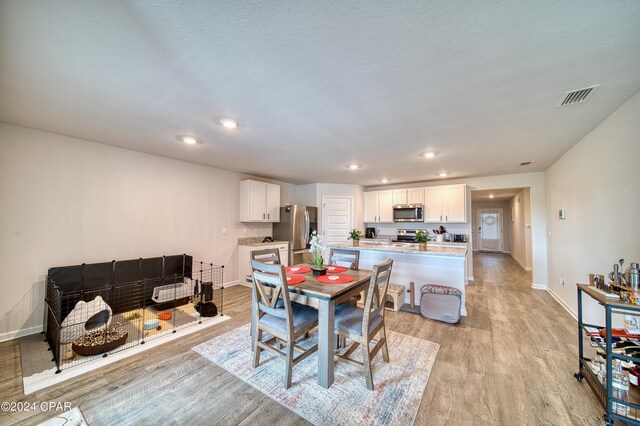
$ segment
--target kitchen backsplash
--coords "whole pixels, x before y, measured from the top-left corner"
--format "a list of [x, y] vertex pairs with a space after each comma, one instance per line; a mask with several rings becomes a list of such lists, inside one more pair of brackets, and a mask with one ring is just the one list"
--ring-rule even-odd
[[252, 244], [261, 243], [265, 237], [263, 236], [258, 236], [256, 237], [239, 237], [238, 240], [238, 245], [247, 245]]
[[462, 234], [471, 235], [471, 224], [454, 224], [448, 223], [438, 224], [432, 223], [428, 224], [422, 223], [396, 223], [392, 224], [375, 224], [373, 227], [380, 230], [380, 234], [383, 236], [389, 235], [393, 236], [397, 235], [397, 229], [418, 229], [429, 230], [433, 237], [433, 229], [437, 228], [441, 225], [446, 228], [447, 232], [455, 234]]

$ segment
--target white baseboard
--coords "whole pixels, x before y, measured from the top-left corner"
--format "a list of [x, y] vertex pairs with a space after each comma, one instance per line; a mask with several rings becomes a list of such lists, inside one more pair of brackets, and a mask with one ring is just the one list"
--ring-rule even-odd
[[223, 283], [224, 287], [228, 287], [238, 285], [240, 284], [239, 280], [233, 280], [235, 281], [231, 281]]
[[577, 321], [578, 319], [577, 314], [563, 301], [550, 289], [548, 287], [546, 290], [563, 308]]
[[39, 333], [43, 331], [42, 325], [39, 326], [31, 327], [24, 329], [16, 330], [8, 332], [2, 333], [0, 335], [0, 342], [12, 340], [29, 335], [35, 334]]
[[510, 253], [509, 253], [514, 260], [526, 271], [532, 271], [532, 267], [528, 267], [525, 265], [518, 259]]
[[545, 290], [547, 289], [547, 285], [543, 284], [536, 284], [532, 282], [531, 288], [538, 290]]

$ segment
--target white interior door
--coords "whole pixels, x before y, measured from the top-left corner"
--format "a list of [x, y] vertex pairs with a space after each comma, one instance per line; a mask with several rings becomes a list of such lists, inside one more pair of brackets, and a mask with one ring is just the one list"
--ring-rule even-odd
[[344, 242], [347, 241], [349, 231], [352, 229], [352, 207], [353, 201], [351, 197], [329, 196], [322, 196], [322, 233], [326, 243]]
[[478, 246], [479, 250], [492, 251], [502, 251], [502, 209], [480, 209], [478, 212], [478, 231], [479, 237]]

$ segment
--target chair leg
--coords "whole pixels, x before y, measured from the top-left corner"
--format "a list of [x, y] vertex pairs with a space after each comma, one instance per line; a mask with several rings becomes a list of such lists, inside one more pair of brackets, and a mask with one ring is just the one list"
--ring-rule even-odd
[[361, 343], [362, 348], [363, 362], [364, 372], [366, 380], [366, 385], [368, 390], [374, 390], [373, 380], [372, 373], [371, 364], [371, 360], [369, 350], [369, 343]]
[[292, 338], [288, 343], [287, 350], [287, 357], [286, 364], [287, 362], [286, 381], [285, 388], [288, 389], [290, 388], [292, 379], [292, 374], [294, 354], [294, 342]]
[[258, 330], [253, 337], [254, 347], [254, 353], [253, 368], [254, 368], [258, 367], [260, 359], [260, 355], [262, 348], [258, 345], [258, 341], [262, 341], [262, 330]]
[[389, 363], [389, 355], [387, 343], [385, 326], [383, 323], [383, 325], [380, 332], [381, 333], [381, 337], [383, 340], [382, 354], [383, 360], [384, 362]]

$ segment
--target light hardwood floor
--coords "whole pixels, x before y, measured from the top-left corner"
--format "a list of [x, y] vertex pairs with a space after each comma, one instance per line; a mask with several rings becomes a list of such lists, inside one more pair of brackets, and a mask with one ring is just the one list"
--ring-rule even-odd
[[[597, 425], [602, 424], [600, 407], [586, 383], [578, 383], [572, 376], [577, 368], [577, 326], [575, 321], [547, 292], [531, 289], [531, 277], [509, 255], [480, 253], [474, 257], [475, 284], [467, 287], [467, 315], [458, 326], [440, 323], [402, 312], [387, 312], [388, 329], [440, 343], [441, 347], [418, 412], [415, 425], [474, 425], [489, 424], [512, 425]], [[225, 312], [233, 318], [200, 334], [193, 334], [101, 369], [26, 397], [22, 393], [20, 353], [17, 341], [0, 343], [0, 401], [61, 401], [79, 405], [92, 426], [135, 424], [203, 425], [308, 424], [306, 421], [224, 370], [195, 353], [189, 348], [250, 321], [250, 292], [248, 288], [236, 286], [225, 289]], [[51, 417], [52, 413], [0, 413], [0, 424], [34, 424]]]

